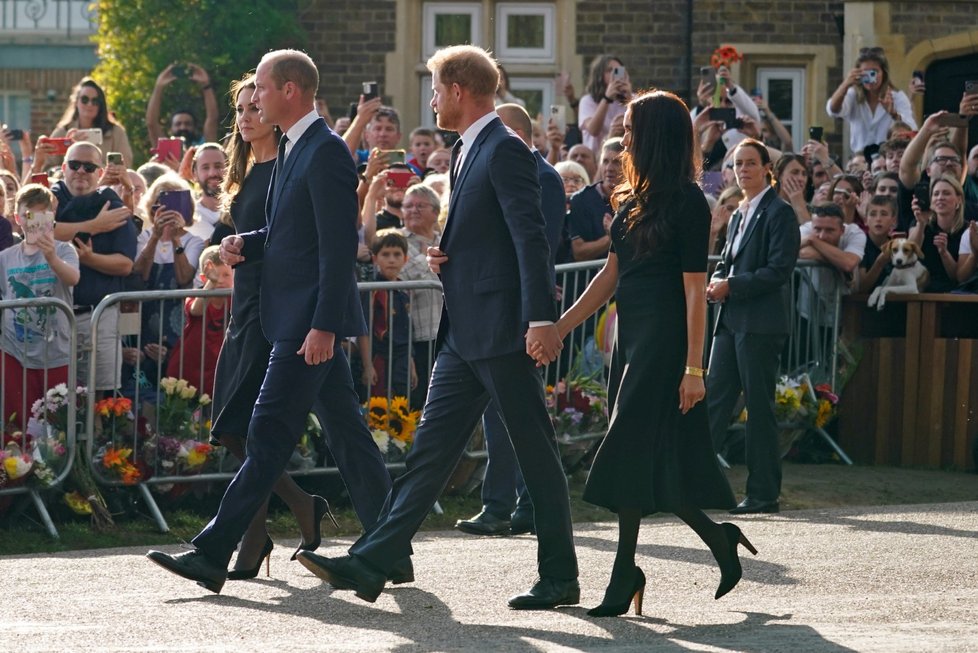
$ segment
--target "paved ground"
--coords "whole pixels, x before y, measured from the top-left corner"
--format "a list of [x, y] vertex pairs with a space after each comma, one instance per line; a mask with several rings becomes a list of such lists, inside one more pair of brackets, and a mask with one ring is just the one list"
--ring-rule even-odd
[[[651, 519], [642, 526], [639, 561], [649, 580], [644, 617], [590, 619], [581, 606], [545, 612], [516, 612], [506, 609], [506, 598], [532, 583], [536, 542], [530, 537], [483, 539], [450, 532], [426, 534], [415, 541], [417, 584], [389, 590], [373, 605], [330, 589], [289, 558], [291, 549], [285, 541], [272, 554], [272, 578], [230, 583], [216, 596], [146, 561], [143, 548], [10, 557], [0, 560], [0, 651], [423, 651], [766, 651], [817, 652], [978, 651], [978, 504], [974, 503], [790, 512], [738, 520], [761, 554], [744, 562], [744, 581], [720, 602], [712, 599], [719, 575], [711, 556], [692, 533], [674, 519]], [[615, 551], [612, 524], [582, 524], [576, 529], [584, 607], [600, 602]], [[336, 541], [319, 552], [338, 556], [349, 541]]]

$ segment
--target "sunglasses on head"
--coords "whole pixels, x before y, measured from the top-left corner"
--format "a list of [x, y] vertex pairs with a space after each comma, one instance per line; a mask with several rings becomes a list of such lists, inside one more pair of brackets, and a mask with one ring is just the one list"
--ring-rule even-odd
[[82, 104], [86, 105], [91, 104], [94, 106], [101, 106], [101, 100], [97, 96], [93, 96], [81, 95], [78, 99]]
[[100, 168], [100, 165], [90, 162], [86, 162], [74, 160], [71, 160], [67, 162], [68, 167], [73, 171], [77, 171], [82, 168], [83, 168], [85, 172], [91, 174]]

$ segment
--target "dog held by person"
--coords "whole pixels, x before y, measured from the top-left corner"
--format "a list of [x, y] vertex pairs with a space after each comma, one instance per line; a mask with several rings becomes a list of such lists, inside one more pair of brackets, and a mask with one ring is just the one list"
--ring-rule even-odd
[[886, 295], [891, 293], [910, 294], [917, 294], [926, 286], [928, 279], [928, 271], [920, 261], [924, 258], [923, 252], [918, 244], [907, 238], [897, 238], [889, 241], [884, 245], [884, 252], [889, 255], [892, 266], [892, 270], [882, 285], [878, 287], [873, 291], [868, 300], [868, 306], [882, 310], [886, 301]]

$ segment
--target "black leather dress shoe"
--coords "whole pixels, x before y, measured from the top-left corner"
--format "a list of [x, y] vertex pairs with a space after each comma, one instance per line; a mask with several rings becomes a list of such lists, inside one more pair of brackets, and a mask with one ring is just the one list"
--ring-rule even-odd
[[580, 603], [580, 587], [577, 579], [569, 580], [559, 580], [548, 578], [540, 578], [528, 592], [513, 597], [508, 601], [509, 608], [526, 610], [541, 609], [549, 609], [561, 605], [572, 605]]
[[307, 551], [300, 551], [297, 555], [297, 560], [305, 567], [318, 577], [339, 589], [349, 589], [354, 591], [356, 596], [368, 602], [375, 602], [382, 590], [387, 579], [383, 574], [372, 569], [359, 559], [353, 556], [344, 556], [336, 558], [329, 558]]
[[[394, 566], [390, 571], [387, 577], [388, 581], [395, 585], [414, 582], [415, 579], [413, 565], [412, 561], [410, 557], [405, 557]], [[340, 590], [349, 590], [356, 588], [348, 584], [338, 584], [334, 581], [330, 581], [331, 586]]]
[[777, 500], [773, 501], [762, 501], [753, 499], [749, 497], [746, 498], [734, 508], [729, 511], [730, 514], [746, 514], [769, 513], [779, 513], [779, 503]]
[[496, 536], [497, 535], [509, 535], [511, 524], [509, 519], [503, 519], [495, 516], [483, 509], [479, 514], [472, 518], [467, 520], [457, 520], [455, 528], [467, 534]]
[[512, 514], [511, 521], [511, 526], [510, 530], [512, 535], [528, 534], [535, 534], [535, 528], [534, 513], [526, 511], [517, 511]]
[[203, 587], [215, 593], [220, 593], [227, 576], [227, 570], [225, 566], [216, 565], [211, 561], [199, 550], [191, 551], [176, 555], [171, 555], [151, 549], [146, 555], [147, 558], [171, 572], [184, 578], [195, 581]]

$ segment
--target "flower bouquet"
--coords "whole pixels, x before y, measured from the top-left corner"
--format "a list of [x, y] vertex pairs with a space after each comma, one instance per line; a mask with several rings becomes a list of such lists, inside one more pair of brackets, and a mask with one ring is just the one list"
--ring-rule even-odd
[[[56, 460], [59, 453], [64, 458], [64, 445], [69, 424], [70, 406], [74, 403], [76, 432], [85, 424], [88, 389], [83, 386], [76, 386], [74, 397], [65, 384], [59, 384], [45, 392], [44, 398], [37, 400], [32, 407], [32, 417], [28, 425], [28, 431], [35, 439], [35, 451], [42, 453], [47, 450]], [[66, 480], [66, 485], [69, 489], [65, 496], [65, 501], [77, 514], [90, 515], [95, 530], [104, 530], [114, 526], [111, 514], [85, 460], [82, 447], [77, 447], [73, 464]], [[48, 476], [52, 481], [56, 474]], [[40, 477], [45, 477], [42, 469]]]
[[[718, 71], [721, 67], [728, 68], [734, 63], [741, 61], [744, 57], [732, 46], [722, 46], [717, 48], [711, 56], [711, 66]], [[712, 101], [712, 107], [720, 107], [723, 95], [727, 90], [725, 85], [719, 83], [715, 85]]]
[[[145, 467], [145, 475], [161, 474], [166, 476], [177, 475], [187, 476], [208, 472], [219, 457], [217, 449], [209, 443], [210, 421], [205, 412], [212, 399], [205, 393], [198, 395], [197, 388], [184, 380], [166, 376], [160, 382], [160, 398], [156, 408], [155, 422], [151, 419], [148, 426], [150, 436], [142, 445], [141, 460]], [[156, 486], [159, 491], [168, 491], [170, 487]]]
[[607, 389], [603, 382], [597, 378], [600, 372], [585, 376], [570, 375], [553, 386], [547, 386], [547, 403], [558, 441], [566, 444], [584, 436], [605, 435], [608, 425]]
[[370, 397], [365, 409], [368, 426], [376, 444], [388, 461], [403, 460], [410, 449], [420, 416], [420, 410], [411, 410], [406, 398], [402, 396], [394, 396], [388, 404], [387, 397]]

